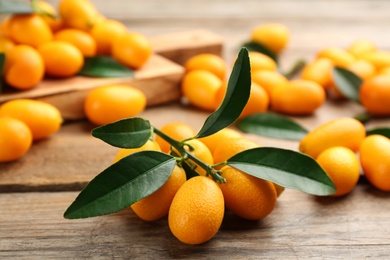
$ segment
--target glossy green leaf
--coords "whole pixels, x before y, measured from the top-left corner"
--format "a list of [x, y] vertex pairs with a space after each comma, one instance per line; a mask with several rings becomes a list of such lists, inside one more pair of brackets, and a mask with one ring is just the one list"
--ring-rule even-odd
[[335, 67], [333, 70], [333, 78], [334, 82], [337, 87], [338, 90], [347, 98], [356, 102], [360, 102], [359, 95], [359, 90], [361, 86], [362, 82], [362, 81], [357, 75], [350, 71], [346, 69], [339, 67]]
[[83, 76], [96, 77], [133, 77], [134, 75], [133, 70], [123, 65], [115, 60], [111, 57], [107, 56], [96, 56], [92, 57], [86, 57], [84, 64], [82, 68], [78, 74]]
[[230, 125], [238, 118], [245, 106], [249, 98], [251, 83], [250, 64], [247, 50], [244, 47], [239, 53], [228, 82], [227, 92], [222, 103], [217, 110], [212, 113], [207, 119], [197, 135], [198, 138], [208, 136]]
[[254, 114], [247, 117], [239, 121], [236, 125], [239, 129], [245, 132], [252, 133], [269, 137], [281, 139], [299, 140], [305, 136], [308, 131], [304, 128], [287, 117], [276, 114], [277, 113], [268, 112], [266, 113]]
[[136, 148], [140, 147], [145, 144], [150, 137], [152, 133], [151, 125], [149, 121], [144, 119], [135, 117], [136, 118], [130, 118], [124, 119], [102, 126], [96, 128], [92, 130], [92, 136], [96, 137], [113, 146], [123, 148]]
[[1, 0], [0, 3], [0, 14], [29, 14], [33, 13], [33, 10], [29, 1], [9, 0]]
[[262, 44], [257, 42], [250, 41], [243, 44], [242, 47], [244, 47], [248, 49], [248, 51], [250, 51], [259, 52], [268, 56], [274, 60], [276, 62], [278, 62], [278, 58], [276, 54]]
[[171, 156], [160, 152], [152, 151], [142, 151], [130, 155], [120, 160], [106, 169], [94, 178], [81, 192], [75, 200], [64, 213], [64, 217], [70, 219], [85, 218], [104, 215], [114, 213], [126, 208], [132, 204], [156, 191], [166, 182], [174, 168], [175, 164], [175, 159]]
[[3, 75], [2, 73], [4, 68], [6, 56], [5, 53], [0, 53], [0, 93], [2, 93], [3, 87]]
[[228, 165], [254, 176], [263, 179], [268, 180], [284, 187], [295, 189], [311, 194], [320, 196], [333, 194], [335, 191], [335, 186], [331, 180], [325, 172], [314, 159], [304, 154], [289, 150], [267, 147], [263, 147], [246, 150], [235, 155], [227, 161]]
[[376, 129], [367, 130], [367, 135], [372, 135], [376, 134], [378, 135], [382, 135], [388, 138], [390, 138], [390, 128], [374, 128]]

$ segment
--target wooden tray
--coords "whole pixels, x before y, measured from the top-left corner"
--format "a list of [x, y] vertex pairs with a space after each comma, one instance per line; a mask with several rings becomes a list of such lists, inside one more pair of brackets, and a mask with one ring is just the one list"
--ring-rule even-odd
[[206, 30], [198, 30], [161, 35], [150, 38], [155, 53], [150, 59], [141, 69], [136, 71], [134, 78], [97, 78], [83, 77], [79, 76], [66, 79], [56, 80], [52, 80], [46, 79], [33, 89], [25, 91], [16, 91], [0, 94], [0, 103], [19, 98], [32, 98], [50, 103], [57, 107], [65, 120], [75, 120], [84, 118], [83, 105], [84, 100], [89, 91], [94, 88], [105, 85], [114, 84], [127, 84], [135, 87], [144, 92], [147, 98], [147, 106], [154, 106], [178, 100], [180, 97], [180, 82], [184, 73], [184, 68], [178, 64], [184, 63], [187, 59], [194, 55], [207, 52], [221, 55], [222, 49], [222, 40], [218, 35]]

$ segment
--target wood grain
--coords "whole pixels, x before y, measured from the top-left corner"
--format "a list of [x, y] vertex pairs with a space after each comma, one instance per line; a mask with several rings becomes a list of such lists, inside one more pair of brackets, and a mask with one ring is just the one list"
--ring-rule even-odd
[[[177, 241], [170, 233], [166, 219], [152, 223], [142, 222], [129, 210], [108, 216], [91, 219], [67, 221], [61, 217], [78, 192], [60, 192], [79, 189], [99, 172], [110, 164], [117, 150], [91, 137], [89, 133], [93, 126], [84, 120], [64, 125], [61, 131], [48, 139], [35, 143], [31, 151], [19, 161], [7, 164], [0, 164], [0, 190], [13, 192], [0, 194], [0, 259], [115, 259], [166, 259], [177, 258], [200, 259], [390, 259], [390, 213], [389, 194], [378, 191], [366, 183], [360, 183], [351, 194], [343, 198], [316, 198], [297, 191], [287, 190], [280, 199], [274, 212], [261, 222], [242, 221], [228, 212], [219, 233], [208, 243], [197, 246], [188, 246]], [[230, 63], [235, 56], [240, 43], [248, 39], [252, 27], [260, 23], [281, 22], [291, 29], [291, 41], [280, 57], [282, 69], [288, 68], [299, 58], [312, 59], [319, 49], [332, 46], [345, 47], [360, 38], [369, 39], [377, 43], [378, 48], [388, 49], [390, 45], [388, 10], [390, 10], [390, 1], [348, 0], [278, 0], [274, 1], [256, 0], [231, 1], [227, 0], [208, 1], [204, 0], [168, 0], [163, 2], [155, 0], [132, 1], [122, 0], [92, 0], [106, 17], [122, 20], [130, 30], [142, 32], [149, 37], [204, 28], [221, 36], [224, 41], [223, 56]], [[207, 113], [177, 104], [171, 104], [147, 109], [141, 116], [151, 120], [152, 124], [158, 127], [168, 122], [179, 121], [189, 124], [198, 130]], [[310, 130], [331, 118], [354, 115], [365, 110], [357, 104], [346, 102], [328, 102], [311, 117], [292, 117]], [[262, 145], [296, 149], [298, 142], [272, 139], [251, 135], [246, 136]], [[377, 118], [367, 125], [367, 129], [378, 126], [390, 127], [390, 120]], [[54, 190], [57, 192], [37, 192], [44, 190]], [[50, 0], [55, 4], [60, 0]]]
[[116, 258], [135, 259], [160, 259], [179, 258], [202, 259], [337, 259], [388, 259], [390, 255], [390, 217], [389, 194], [380, 192], [363, 183], [358, 185], [355, 191], [345, 198], [318, 198], [293, 190], [286, 190], [280, 198], [274, 211], [267, 217], [260, 221], [248, 221], [240, 219], [229, 212], [226, 213], [221, 229], [212, 240], [202, 245], [192, 246], [181, 243], [170, 233], [166, 218], [155, 222], [145, 222], [136, 217], [130, 209], [112, 215], [80, 220], [64, 220], [62, 214], [78, 194], [73, 192], [41, 193], [19, 193], [1, 194], [0, 199], [0, 259], [7, 259], [86, 259], [112, 259]]

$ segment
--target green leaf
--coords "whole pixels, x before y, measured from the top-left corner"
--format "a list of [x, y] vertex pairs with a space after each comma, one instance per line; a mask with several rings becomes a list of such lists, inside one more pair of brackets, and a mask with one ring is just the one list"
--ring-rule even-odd
[[33, 10], [30, 3], [25, 1], [11, 0], [0, 0], [0, 14], [29, 14], [33, 13]]
[[136, 148], [140, 147], [145, 144], [150, 137], [152, 133], [151, 125], [149, 121], [144, 119], [135, 117], [136, 118], [130, 118], [124, 119], [102, 126], [96, 128], [92, 130], [92, 136], [96, 137], [113, 146], [121, 148]]
[[217, 132], [233, 123], [238, 118], [245, 106], [249, 98], [251, 83], [250, 65], [248, 52], [244, 47], [239, 53], [228, 82], [227, 92], [222, 103], [217, 110], [212, 113], [207, 119], [197, 135], [197, 138], [205, 137]]
[[390, 128], [374, 128], [376, 129], [367, 130], [367, 136], [370, 135], [375, 135], [373, 134], [381, 135], [386, 136], [384, 137], [390, 138]]
[[266, 112], [268, 113], [263, 113], [251, 115], [243, 119], [238, 122], [237, 127], [241, 130], [245, 132], [252, 133], [269, 137], [282, 139], [299, 140], [305, 136], [308, 131], [304, 128], [290, 119], [284, 116], [279, 115], [271, 112]]
[[112, 58], [108, 56], [96, 56], [92, 57], [86, 57], [82, 68], [78, 74], [83, 76], [96, 77], [133, 77], [134, 73], [131, 69], [121, 64]]
[[228, 165], [254, 176], [263, 179], [268, 180], [284, 187], [295, 189], [311, 194], [320, 196], [333, 194], [335, 191], [335, 186], [331, 180], [325, 172], [314, 159], [306, 155], [290, 150], [275, 148], [262, 147], [247, 150], [236, 154], [227, 161]]
[[359, 95], [359, 90], [362, 84], [362, 81], [357, 75], [350, 71], [346, 69], [339, 67], [335, 67], [333, 70], [333, 78], [334, 82], [337, 87], [338, 90], [347, 98], [356, 102], [360, 102]]
[[70, 219], [85, 218], [104, 215], [114, 213], [126, 208], [143, 198], [155, 192], [166, 182], [174, 168], [175, 164], [175, 160], [172, 156], [156, 151], [142, 151], [130, 155], [120, 160], [106, 169], [94, 178], [81, 192], [73, 203], [69, 207], [64, 214], [64, 217]]
[[5, 63], [6, 57], [5, 53], [0, 53], [0, 93], [2, 93], [3, 87], [3, 71]]
[[365, 124], [369, 122], [372, 118], [372, 117], [373, 116], [368, 113], [360, 113], [362, 114], [357, 114], [354, 116], [352, 117], [355, 119], [359, 121], [363, 124]]
[[244, 47], [248, 49], [248, 51], [250, 51], [259, 52], [268, 56], [273, 59], [277, 64], [278, 62], [278, 58], [276, 54], [262, 44], [257, 42], [250, 41], [243, 44], [242, 47]]

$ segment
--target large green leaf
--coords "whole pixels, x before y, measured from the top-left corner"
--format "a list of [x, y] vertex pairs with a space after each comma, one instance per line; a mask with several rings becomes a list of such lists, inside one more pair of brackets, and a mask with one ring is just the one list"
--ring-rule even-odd
[[2, 93], [3, 87], [3, 73], [2, 73], [4, 68], [6, 56], [5, 53], [0, 53], [0, 93]]
[[125, 157], [106, 169], [94, 178], [81, 192], [75, 200], [64, 213], [64, 217], [70, 219], [85, 218], [104, 215], [114, 213], [126, 208], [141, 199], [151, 194], [160, 188], [168, 179], [175, 165], [175, 159], [171, 156], [160, 152], [152, 151], [141, 151]]
[[284, 116], [279, 115], [275, 113], [269, 112], [265, 112], [267, 113], [254, 114], [247, 117], [241, 120], [237, 123], [237, 127], [241, 130], [245, 132], [252, 133], [269, 137], [283, 139], [299, 140], [309, 132], [304, 128], [290, 119]]
[[251, 83], [250, 64], [247, 50], [244, 47], [239, 53], [228, 82], [227, 92], [222, 103], [217, 110], [212, 113], [207, 119], [197, 135], [198, 138], [205, 137], [217, 132], [233, 123], [238, 118], [245, 106], [249, 98]]
[[131, 69], [123, 65], [112, 58], [108, 56], [96, 56], [92, 57], [86, 57], [82, 68], [78, 74], [83, 76], [96, 77], [133, 77], [135, 73]]
[[149, 121], [144, 119], [135, 117], [136, 118], [130, 118], [124, 119], [102, 126], [96, 128], [92, 130], [92, 136], [96, 137], [113, 146], [123, 148], [136, 148], [140, 147], [147, 142], [150, 137], [152, 133], [151, 125]]
[[241, 46], [247, 48], [249, 52], [250, 51], [259, 52], [268, 56], [273, 59], [277, 64], [278, 60], [278, 59], [277, 55], [261, 43], [250, 41], [251, 42], [246, 42]]
[[263, 179], [268, 180], [284, 187], [295, 189], [311, 194], [322, 196], [333, 194], [335, 191], [335, 186], [329, 177], [313, 158], [303, 154], [289, 150], [274, 148], [263, 147], [246, 150], [235, 155], [227, 161], [228, 165], [254, 176]]
[[0, 0], [0, 14], [30, 14], [34, 12], [31, 5], [28, 1], [10, 0]]
[[367, 130], [367, 135], [372, 135], [376, 134], [386, 136], [384, 137], [390, 138], [390, 128], [374, 128], [376, 129]]
[[335, 67], [333, 70], [333, 78], [334, 82], [337, 87], [338, 90], [347, 98], [356, 102], [360, 102], [359, 94], [359, 90], [361, 86], [362, 82], [362, 81], [357, 75], [350, 71], [346, 69], [339, 67]]

